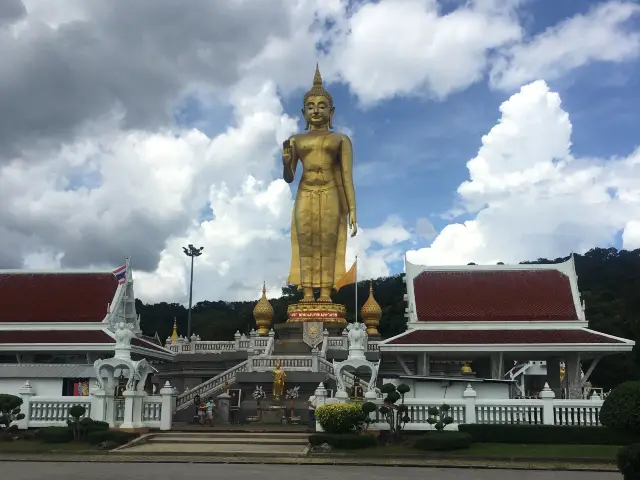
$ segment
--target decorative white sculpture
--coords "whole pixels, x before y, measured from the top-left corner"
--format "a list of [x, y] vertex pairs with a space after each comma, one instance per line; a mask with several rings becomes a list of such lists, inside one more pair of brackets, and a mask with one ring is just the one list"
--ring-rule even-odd
[[374, 391], [378, 374], [379, 363], [374, 363], [367, 360], [365, 355], [366, 327], [363, 323], [352, 323], [347, 326], [347, 337], [349, 346], [348, 359], [339, 363], [334, 360], [334, 372], [335, 372], [338, 390], [336, 396], [338, 398], [347, 398], [346, 387], [344, 376], [346, 372], [351, 370], [355, 372], [363, 369], [368, 370], [371, 374], [370, 380], [367, 384], [367, 390], [364, 396], [368, 399], [376, 398], [377, 396]]
[[351, 323], [347, 326], [349, 349], [349, 358], [364, 358], [364, 345], [366, 337], [366, 326], [362, 323], [357, 322], [355, 323]]

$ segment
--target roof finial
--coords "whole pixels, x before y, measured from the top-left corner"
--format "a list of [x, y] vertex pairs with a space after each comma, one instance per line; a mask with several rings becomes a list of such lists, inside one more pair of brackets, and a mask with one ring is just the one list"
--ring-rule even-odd
[[264, 295], [266, 295], [266, 281], [263, 281], [263, 290], [262, 290]]

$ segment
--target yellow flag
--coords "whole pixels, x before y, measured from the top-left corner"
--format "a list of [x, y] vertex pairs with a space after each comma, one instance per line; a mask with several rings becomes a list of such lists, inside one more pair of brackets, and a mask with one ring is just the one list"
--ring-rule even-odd
[[356, 277], [357, 261], [355, 261], [353, 265], [337, 283], [336, 286], [336, 290], [339, 291], [343, 286], [357, 282], [356, 281]]

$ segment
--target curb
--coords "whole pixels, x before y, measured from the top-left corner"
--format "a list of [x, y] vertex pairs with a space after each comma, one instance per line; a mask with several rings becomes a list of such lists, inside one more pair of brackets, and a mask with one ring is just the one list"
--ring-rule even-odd
[[[512, 457], [503, 456], [457, 455], [446, 454], [438, 455], [426, 453], [423, 455], [410, 454], [404, 455], [396, 455], [385, 457], [397, 460], [430, 460], [469, 461], [492, 462], [509, 462], [522, 463], [533, 462], [543, 464], [551, 463], [570, 464], [610, 464], [615, 467], [615, 460], [608, 460], [605, 458], [597, 458], [563, 457], [559, 458], [549, 457], [545, 458], [520, 456]], [[354, 454], [344, 453], [310, 453], [306, 455], [315, 458], [337, 458], [360, 459], [366, 459], [377, 458], [374, 456], [359, 456]]]
[[403, 462], [400, 458], [390, 457], [382, 461], [372, 461], [371, 459], [353, 458], [351, 462], [344, 458], [290, 457], [278, 457], [274, 458], [245, 456], [240, 458], [226, 456], [178, 456], [172, 457], [165, 454], [156, 456], [146, 455], [133, 456], [106, 452], [94, 455], [90, 457], [52, 454], [46, 455], [28, 455], [18, 456], [0, 455], [0, 462], [32, 462], [99, 463], [140, 463], [185, 464], [190, 463], [213, 464], [242, 464], [302, 465], [388, 467], [403, 467], [465, 469], [566, 471], [619, 472], [615, 465], [604, 464], [600, 465], [561, 464], [526, 462], [473, 461], [463, 460], [458, 463], [447, 461], [428, 460]]

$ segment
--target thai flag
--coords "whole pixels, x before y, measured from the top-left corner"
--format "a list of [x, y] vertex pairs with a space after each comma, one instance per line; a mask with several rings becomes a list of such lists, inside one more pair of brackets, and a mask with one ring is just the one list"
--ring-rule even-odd
[[111, 272], [115, 275], [119, 285], [125, 284], [127, 279], [127, 267], [128, 266], [124, 265]]

